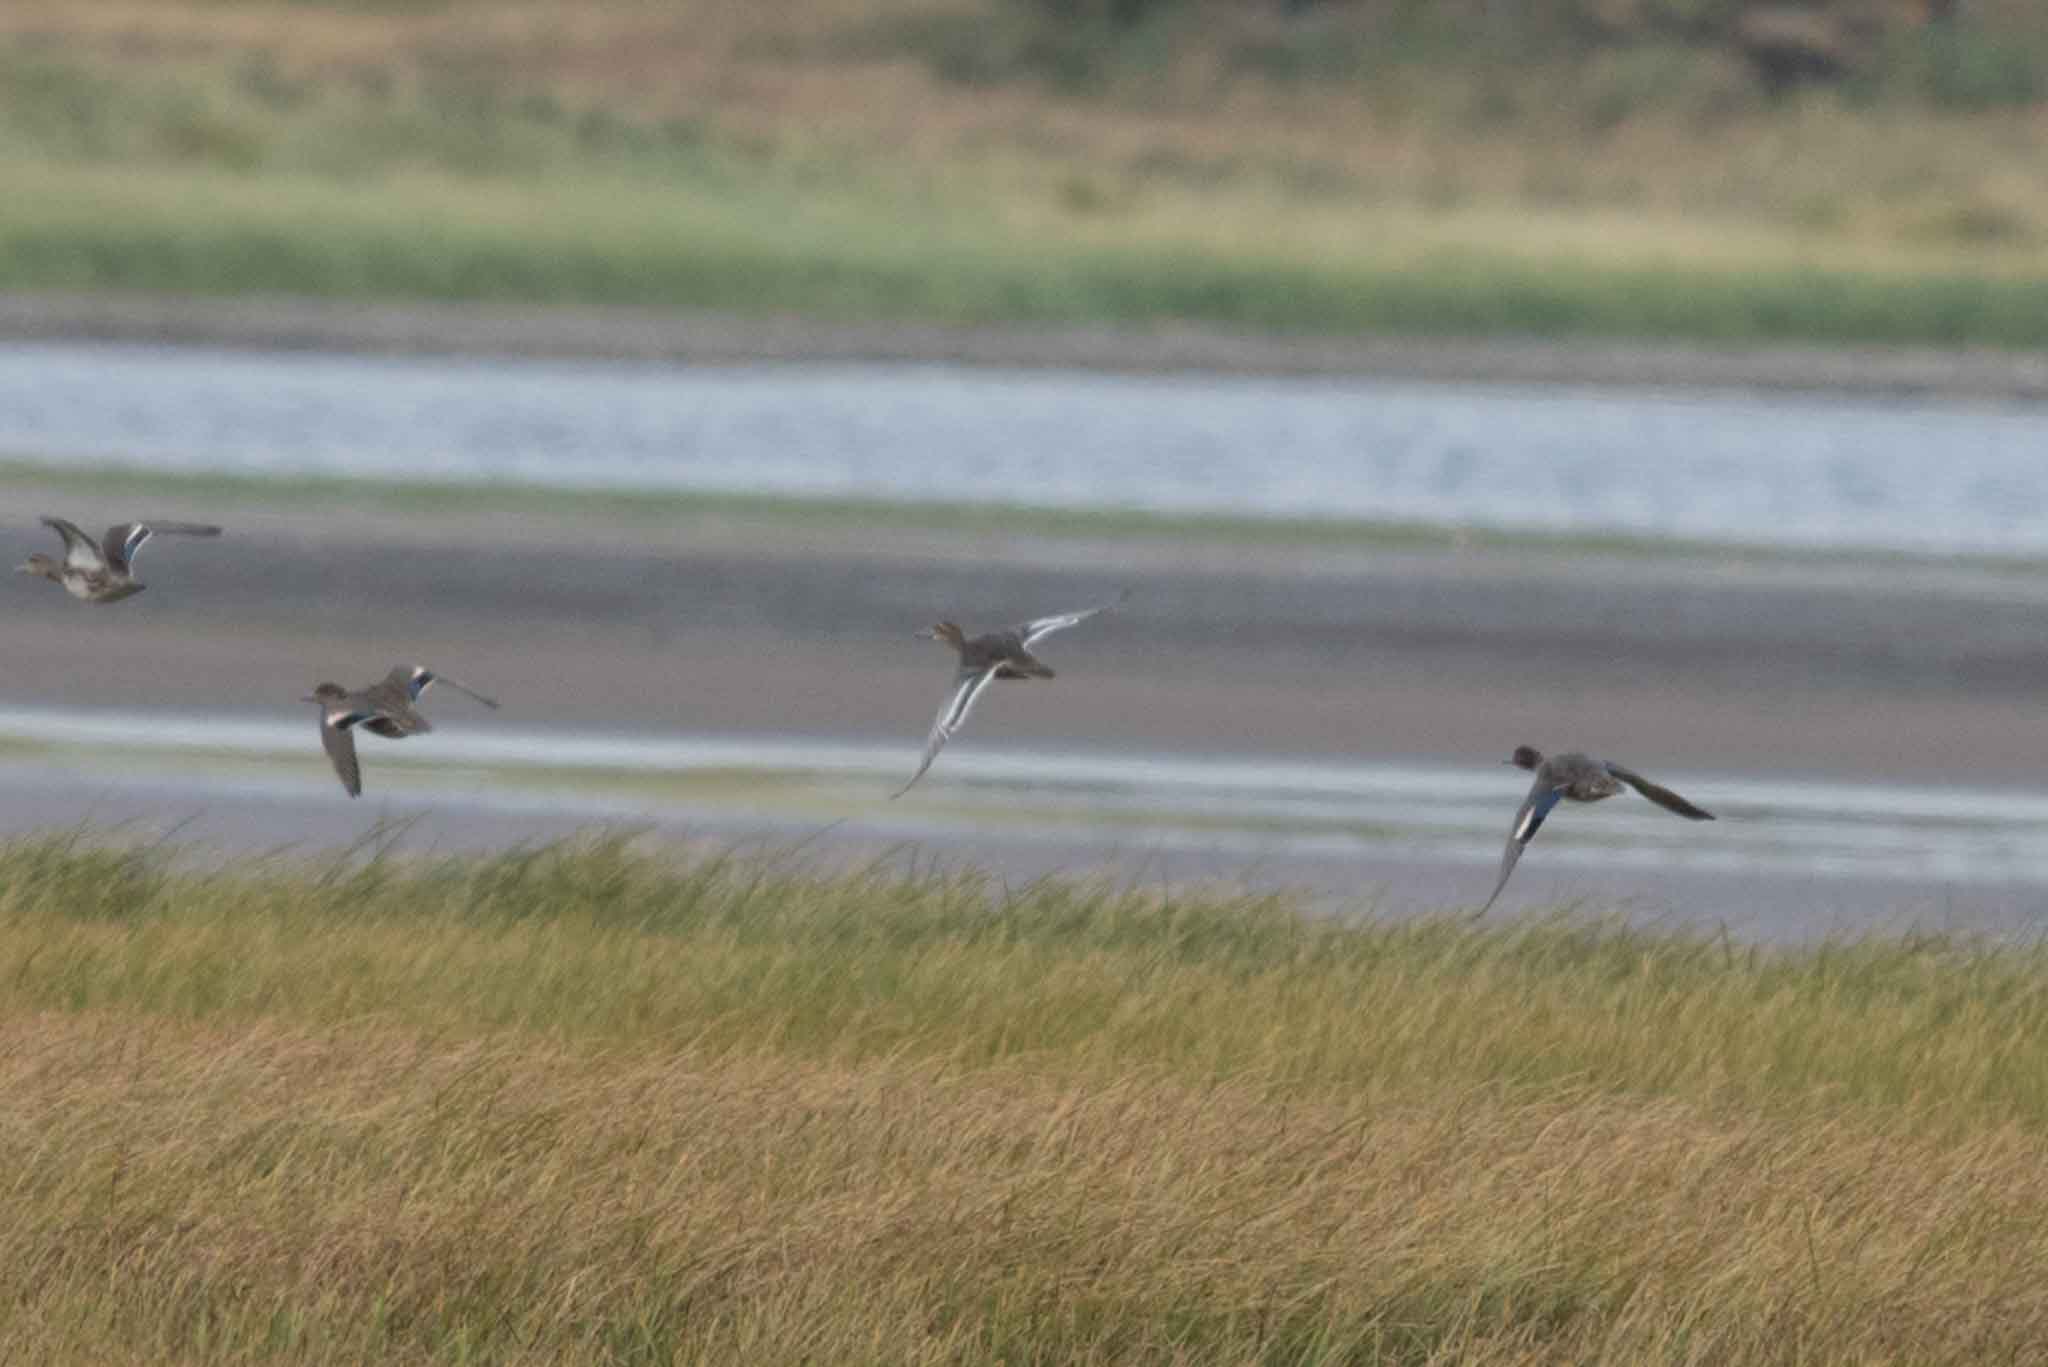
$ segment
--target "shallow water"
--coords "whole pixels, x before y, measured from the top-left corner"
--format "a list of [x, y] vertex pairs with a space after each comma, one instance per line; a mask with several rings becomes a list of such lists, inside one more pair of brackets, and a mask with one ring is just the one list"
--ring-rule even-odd
[[[1332, 761], [1305, 763], [1142, 753], [1051, 753], [972, 746], [972, 763], [941, 764], [900, 803], [885, 800], [913, 763], [915, 746], [790, 738], [572, 732], [470, 723], [403, 746], [364, 739], [365, 802], [342, 798], [308, 720], [0, 707], [0, 792], [32, 794], [60, 777], [80, 819], [124, 812], [123, 799], [148, 798], [137, 810], [174, 818], [265, 807], [321, 814], [276, 828], [234, 820], [207, 833], [231, 843], [349, 843], [388, 814], [460, 815], [459, 829], [516, 838], [592, 824], [640, 823], [741, 836], [794, 837], [830, 829], [840, 841], [911, 842], [986, 852], [1038, 850], [1048, 867], [1075, 868], [1171, 855], [1199, 857], [1201, 874], [1374, 892], [1374, 903], [1431, 911], [1483, 901], [1526, 776], [1500, 767]], [[1681, 822], [1630, 795], [1558, 814], [1525, 859], [1504, 904], [1531, 906], [1587, 894], [1780, 935], [1927, 908], [1966, 912], [1965, 922], [2029, 927], [2048, 887], [2048, 796], [1992, 789], [1746, 779], [1722, 773], [1657, 775], [1718, 813], [1714, 824]], [[0, 801], [0, 830], [47, 826], [51, 809]]]
[[357, 356], [106, 345], [0, 345], [0, 454], [71, 457], [205, 472], [504, 481], [527, 484], [1028, 503], [1072, 507], [1395, 520], [1569, 533], [1613, 532], [1791, 546], [2027, 554], [2048, 553], [2048, 407], [1968, 407], [1793, 396], [1212, 377], [1155, 378], [914, 366], [750, 366], [687, 368], [646, 364]]

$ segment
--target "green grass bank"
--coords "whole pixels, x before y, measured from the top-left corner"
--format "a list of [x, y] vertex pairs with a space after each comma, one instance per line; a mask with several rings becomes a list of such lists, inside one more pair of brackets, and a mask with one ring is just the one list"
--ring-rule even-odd
[[1594, 253], [1521, 256], [1464, 247], [1383, 250], [1368, 237], [1341, 258], [1308, 260], [1273, 249], [1188, 243], [1035, 240], [980, 223], [907, 226], [888, 199], [852, 204], [843, 213], [791, 212], [784, 196], [686, 183], [662, 188], [581, 178], [533, 189], [408, 177], [366, 196], [358, 186], [294, 178], [252, 180], [204, 171], [171, 179], [16, 165], [5, 174], [25, 197], [0, 225], [0, 289], [110, 289], [198, 295], [249, 293], [476, 302], [583, 303], [850, 320], [1139, 326], [1177, 320], [1266, 333], [1575, 337], [1659, 336], [1725, 343], [1808, 342], [2048, 347], [2048, 278], [1984, 274], [1962, 266], [1911, 270], [1801, 264], [1796, 255], [1741, 265], [1599, 261]]
[[10, 1341], [40, 1362], [271, 1362], [1817, 1362], [2025, 1360], [2048, 1322], [2036, 1268], [2048, 1212], [2048, 956], [2041, 947], [1897, 937], [1777, 952], [1586, 922], [1342, 924], [1301, 919], [1284, 899], [1056, 882], [1006, 889], [964, 868], [822, 871], [791, 860], [643, 849], [609, 838], [480, 858], [283, 856], [220, 866], [98, 846], [78, 834], [0, 846], [0, 1086], [10, 1217], [0, 1239]]
[[2035, 154], [2048, 33], [2016, 7], [1987, 4], [1960, 37], [1906, 38], [1861, 83], [1774, 100], [1717, 52], [1659, 39], [1589, 41], [1565, 14], [1495, 33], [1465, 10], [1451, 27], [1383, 27], [1375, 6], [1323, 6], [1307, 21], [1255, 6], [1183, 3], [1134, 24], [1070, 23], [1021, 0], [805, 0], [778, 6], [492, 3], [386, 5], [28, 0], [0, 18], [0, 158], [10, 205], [0, 220], [0, 288], [596, 303], [830, 319], [1137, 326], [1180, 321], [1262, 333], [1666, 338], [2040, 347], [2048, 339], [2048, 184]]

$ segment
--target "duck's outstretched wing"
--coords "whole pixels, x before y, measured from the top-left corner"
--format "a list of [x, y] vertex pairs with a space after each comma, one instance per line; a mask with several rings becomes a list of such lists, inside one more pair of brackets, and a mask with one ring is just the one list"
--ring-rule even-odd
[[999, 665], [992, 664], [979, 668], [962, 668], [956, 676], [954, 686], [929, 733], [925, 750], [917, 770], [903, 787], [891, 795], [891, 800], [901, 796], [919, 781], [950, 738], [963, 725], [976, 701], [997, 676]]
[[360, 795], [361, 787], [359, 765], [352, 727], [370, 716], [365, 711], [323, 711], [319, 722], [323, 746], [345, 790], [352, 798]]
[[470, 688], [446, 675], [421, 666], [398, 666], [387, 677], [387, 682], [405, 690], [410, 699], [415, 702], [435, 683], [443, 684], [494, 710], [501, 706], [497, 701]]
[[1489, 910], [1504, 889], [1523, 851], [1541, 827], [1550, 812], [1562, 799], [1565, 789], [1546, 776], [1539, 776], [1517, 813], [1501, 861], [1496, 886], [1481, 910], [1482, 915]]
[[1130, 595], [1130, 589], [1125, 589], [1111, 602], [1079, 611], [1033, 619], [1016, 627], [1015, 631], [1026, 650], [1046, 636], [1073, 626], [1094, 616], [1120, 606]]
[[1609, 774], [1633, 787], [1638, 793], [1660, 806], [1681, 816], [1694, 821], [1709, 821], [1717, 819], [1711, 813], [1697, 806], [1678, 794], [1620, 765], [1609, 763], [1604, 766]]
[[158, 521], [149, 523], [133, 522], [110, 527], [105, 534], [102, 550], [107, 564], [122, 572], [129, 571], [140, 548], [155, 534], [213, 537], [221, 536], [222, 528], [213, 525]]
[[107, 562], [98, 545], [74, 523], [62, 518], [43, 516], [40, 520], [42, 524], [55, 530], [63, 540], [65, 568], [73, 570], [100, 571], [107, 568]]

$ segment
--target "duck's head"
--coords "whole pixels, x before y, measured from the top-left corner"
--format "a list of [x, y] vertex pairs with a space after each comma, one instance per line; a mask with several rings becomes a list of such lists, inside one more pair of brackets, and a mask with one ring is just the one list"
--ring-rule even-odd
[[964, 645], [965, 637], [962, 628], [954, 622], [943, 621], [922, 632], [918, 633], [921, 638], [937, 640], [959, 649]]
[[1535, 770], [1543, 763], [1543, 754], [1533, 746], [1519, 745], [1505, 763], [1526, 770]]
[[42, 553], [35, 553], [30, 555], [26, 561], [16, 567], [16, 572], [43, 577], [58, 578], [58, 563], [51, 557]]
[[316, 686], [313, 693], [302, 698], [301, 702], [329, 704], [339, 701], [347, 696], [347, 690], [337, 684], [330, 682], [322, 682]]

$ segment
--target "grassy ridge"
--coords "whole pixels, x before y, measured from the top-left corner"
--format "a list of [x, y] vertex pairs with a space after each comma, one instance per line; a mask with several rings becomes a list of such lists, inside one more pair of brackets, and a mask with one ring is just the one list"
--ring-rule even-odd
[[1279, 901], [1044, 884], [1006, 891], [965, 872], [823, 874], [768, 860], [672, 860], [604, 841], [469, 860], [261, 862], [196, 873], [62, 839], [0, 847], [0, 1154], [10, 1178], [0, 1269], [12, 1344], [44, 1361], [1429, 1362], [2021, 1360], [2048, 1326], [2036, 1262], [2048, 1198], [2048, 954], [1927, 938], [1779, 953], [1580, 924], [1315, 925]]
[[[961, 64], [961, 45], [1042, 56], [1050, 22], [1007, 0], [796, 0], [780, 6], [590, 4], [576, 8], [461, 0], [431, 6], [26, 4], [0, 18], [0, 153], [11, 194], [0, 224], [0, 286], [597, 302], [840, 318], [1135, 325], [1177, 319], [1269, 332], [1675, 336], [1707, 339], [2048, 344], [2048, 194], [2025, 101], [1931, 109], [1871, 93], [1773, 105], [1703, 57], [1543, 50], [1537, 62], [1464, 42], [1389, 52], [1367, 20], [1175, 19], [1153, 36], [1084, 35], [1075, 52], [1105, 64], [1104, 81], [1070, 89], [1031, 66]], [[1324, 77], [1238, 56], [1344, 54]]]
[[255, 293], [624, 304], [762, 315], [980, 323], [1135, 323], [1174, 318], [1262, 332], [1681, 336], [1724, 342], [1787, 340], [2048, 346], [2048, 280], [1966, 269], [1831, 268], [1786, 258], [1733, 265], [1597, 261], [1572, 250], [1556, 256], [1363, 245], [1335, 260], [1171, 241], [1036, 240], [975, 220], [905, 227], [886, 201], [793, 210], [783, 195], [570, 179], [532, 188], [408, 178], [368, 195], [349, 183], [193, 172], [174, 178], [25, 165], [8, 173], [24, 197], [0, 224], [0, 288], [134, 289], [198, 294]]

